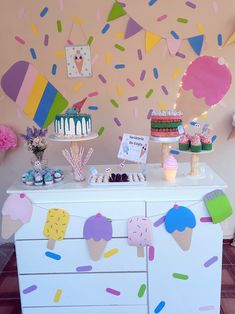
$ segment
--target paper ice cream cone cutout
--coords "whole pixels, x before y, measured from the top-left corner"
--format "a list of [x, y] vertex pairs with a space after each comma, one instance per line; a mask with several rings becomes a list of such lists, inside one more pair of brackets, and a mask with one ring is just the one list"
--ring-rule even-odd
[[128, 244], [131, 246], [136, 246], [137, 248], [137, 256], [140, 257], [144, 257], [145, 255], [145, 250], [144, 248], [151, 245], [151, 233], [152, 235], [151, 227], [151, 223], [149, 219], [147, 217], [143, 216], [135, 216], [128, 219]]
[[87, 240], [87, 243], [90, 256], [92, 260], [97, 261], [100, 259], [104, 251], [107, 244], [107, 243], [108, 242], [103, 239], [99, 240], [101, 241], [96, 241], [93, 239], [89, 239], [91, 240]]
[[177, 109], [184, 113], [184, 122], [187, 123], [191, 120], [198, 117], [213, 106], [219, 103], [227, 93], [231, 85], [232, 79], [231, 73], [223, 58], [208, 56], [202, 56], [195, 59], [188, 67], [184, 74], [180, 85], [179, 96], [176, 101]]
[[174, 207], [170, 209], [167, 213], [165, 217], [165, 227], [168, 233], [170, 233], [175, 240], [176, 242], [183, 251], [186, 251], [190, 249], [192, 238], [192, 232], [196, 225], [196, 220], [194, 215], [192, 211], [188, 208], [183, 206], [175, 205], [174, 206]]
[[83, 232], [84, 239], [88, 240], [87, 241], [88, 249], [91, 259], [95, 261], [98, 261], [101, 257], [105, 249], [107, 242], [111, 240], [112, 238], [112, 225], [111, 221], [99, 213], [94, 216], [89, 217], [86, 221], [84, 225]]
[[83, 62], [83, 58], [80, 52], [81, 51], [77, 51], [76, 55], [74, 57], [74, 61], [77, 69], [80, 75], [81, 71], [82, 73], [83, 64], [84, 60]]
[[184, 231], [182, 232], [181, 232], [177, 230], [172, 233], [172, 236], [183, 251], [186, 251], [190, 249], [192, 237], [192, 233], [193, 229], [186, 227]]
[[44, 236], [48, 238], [47, 247], [48, 249], [53, 250], [55, 246], [55, 242], [63, 240], [66, 232], [69, 220], [69, 213], [62, 209], [53, 208], [48, 211], [48, 212], [43, 232]]
[[3, 205], [2, 212], [2, 238], [4, 239], [8, 239], [18, 230], [25, 224], [29, 222], [31, 219], [32, 214], [32, 210], [33, 210], [31, 201], [22, 193], [23, 194], [11, 194], [6, 200]]

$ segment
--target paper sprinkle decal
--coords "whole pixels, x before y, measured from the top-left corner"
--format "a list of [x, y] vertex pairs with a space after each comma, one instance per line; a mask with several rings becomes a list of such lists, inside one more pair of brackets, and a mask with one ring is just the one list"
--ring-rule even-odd
[[57, 65], [55, 64], [52, 65], [52, 70], [51, 71], [52, 75], [56, 75], [57, 69]]
[[218, 34], [217, 39], [218, 44], [221, 48], [222, 44], [222, 34]]
[[30, 53], [31, 55], [34, 60], [38, 58], [37, 57], [36, 52], [34, 48], [30, 48]]
[[186, 5], [191, 8], [194, 9], [196, 8], [196, 4], [193, 3], [189, 1], [188, 1], [184, 3], [186, 4]]
[[57, 20], [57, 30], [59, 33], [62, 32], [62, 24], [60, 20]]
[[148, 2], [149, 6], [155, 5], [154, 4], [158, 1], [156, 0], [149, 0], [149, 4]]
[[205, 305], [207, 306], [203, 306], [199, 307], [199, 311], [210, 311], [215, 310], [215, 306], [211, 305]]
[[163, 85], [162, 84], [161, 88], [164, 94], [167, 95], [168, 95], [168, 91], [166, 87]]
[[174, 37], [172, 38], [179, 39], [179, 35], [174, 31], [171, 31], [171, 35]]
[[157, 306], [154, 311], [154, 313], [160, 313], [165, 306], [165, 302], [163, 301], [161, 301]]
[[201, 217], [200, 220], [200, 222], [205, 223], [211, 222], [210, 223], [212, 222], [212, 218], [210, 217]]
[[175, 55], [183, 59], [187, 56], [186, 55], [182, 53], [178, 52], [175, 54]]
[[62, 290], [61, 289], [57, 289], [56, 293], [53, 300], [55, 303], [58, 303], [60, 300], [62, 294]]
[[47, 251], [46, 253], [45, 251], [45, 255], [50, 258], [56, 260], [61, 260], [61, 256], [52, 252]]
[[106, 128], [102, 127], [98, 130], [98, 134], [100, 137], [103, 133], [105, 129]]
[[48, 46], [49, 40], [49, 35], [47, 34], [45, 34], [44, 39], [44, 46]]
[[125, 48], [122, 46], [118, 44], [115, 44], [114, 47], [119, 50], [123, 52], [124, 50], [125, 52]]
[[92, 111], [97, 110], [98, 110], [98, 106], [88, 106], [89, 111], [90, 110], [94, 110]]
[[128, 101], [133, 101], [138, 100], [138, 96], [130, 96], [132, 97], [128, 97]]
[[165, 222], [165, 216], [163, 216], [160, 218], [155, 222], [154, 222], [153, 226], [155, 227], [159, 227], [161, 225]]
[[109, 258], [118, 253], [120, 251], [116, 248], [110, 250], [104, 254], [104, 258]]
[[163, 15], [158, 17], [157, 20], [159, 22], [160, 22], [167, 18], [169, 16], [166, 14]]
[[135, 84], [131, 79], [127, 78], [127, 83], [132, 87], [136, 86], [135, 85]]
[[123, 89], [121, 85], [118, 85], [117, 88], [117, 92], [118, 96], [122, 96], [123, 92]]
[[78, 266], [76, 269], [77, 272], [84, 272], [91, 271], [92, 270], [92, 266], [90, 265], [86, 265], [84, 266]]
[[114, 118], [114, 121], [119, 128], [121, 125], [121, 123], [119, 119], [118, 118]]
[[105, 34], [109, 29], [110, 27], [110, 25], [108, 22], [103, 28], [101, 32], [103, 33], [101, 34]]
[[153, 93], [153, 89], [149, 89], [145, 96], [147, 98], [149, 98]]
[[155, 78], [158, 79], [158, 70], [155, 66], [155, 68], [153, 68], [153, 73]]
[[112, 105], [116, 108], [119, 108], [119, 104], [113, 99], [110, 100], [110, 101]]
[[155, 256], [155, 250], [154, 246], [149, 246], [149, 250], [148, 254], [149, 258], [149, 261], [153, 261]]
[[48, 11], [48, 7], [45, 7], [40, 13], [40, 17], [44, 17], [47, 13]]
[[142, 58], [142, 53], [141, 49], [138, 49], [137, 52], [138, 60], [140, 60], [141, 62]]
[[108, 82], [106, 81], [105, 77], [101, 74], [99, 74], [98, 77], [103, 84], [104, 82], [104, 84]]
[[28, 287], [23, 290], [23, 294], [27, 294], [32, 292], [36, 290], [37, 288], [37, 286], [36, 285], [32, 285]]
[[116, 296], [118, 296], [122, 293], [120, 291], [110, 288], [106, 288], [106, 292]]
[[204, 267], [208, 268], [209, 267], [213, 264], [218, 261], [218, 257], [216, 256], [214, 256], [208, 260], [204, 263]]
[[142, 70], [140, 76], [140, 80], [143, 81], [145, 79], [146, 71], [147, 70]]
[[90, 36], [87, 41], [87, 43], [90, 47], [92, 45], [94, 38], [93, 36]]
[[23, 44], [24, 46], [25, 42], [21, 37], [17, 36], [15, 36], [15, 40], [21, 44]]
[[147, 115], [147, 118], [148, 120], [151, 119], [152, 113], [153, 113], [153, 109], [150, 109]]
[[34, 35], [39, 35], [40, 33], [40, 32], [38, 28], [35, 24], [32, 24], [31, 28]]
[[177, 22], [187, 24], [188, 23], [188, 19], [184, 18], [177, 18]]
[[125, 64], [116, 64], [114, 67], [117, 69], [121, 69], [125, 68]]
[[174, 278], [182, 280], [188, 280], [189, 276], [188, 278], [188, 275], [178, 273], [174, 273], [172, 274], [173, 278]]
[[142, 284], [139, 289], [138, 293], [138, 297], [141, 298], [144, 296], [146, 289], [146, 284]]

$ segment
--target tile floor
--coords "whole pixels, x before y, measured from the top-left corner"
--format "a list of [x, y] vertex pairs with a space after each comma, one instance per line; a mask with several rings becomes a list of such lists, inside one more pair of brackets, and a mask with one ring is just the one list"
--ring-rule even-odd
[[[0, 246], [0, 314], [21, 314], [20, 300], [18, 284], [17, 271], [16, 260], [14, 248], [13, 244], [8, 243]], [[223, 259], [222, 280], [221, 303], [221, 314], [235, 314], [235, 247], [229, 246], [229, 241], [225, 240], [224, 242]]]

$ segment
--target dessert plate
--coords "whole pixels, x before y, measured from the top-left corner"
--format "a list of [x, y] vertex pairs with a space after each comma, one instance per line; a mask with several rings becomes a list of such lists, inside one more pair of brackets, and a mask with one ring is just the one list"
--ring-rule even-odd
[[141, 172], [137, 173], [136, 172], [134, 173], [126, 173], [128, 177], [129, 181], [123, 182], [110, 182], [108, 181], [109, 177], [109, 174], [107, 174], [99, 173], [95, 175], [91, 175], [88, 180], [88, 182], [90, 185], [97, 186], [121, 186], [140, 185], [144, 185], [147, 183], [146, 178]]

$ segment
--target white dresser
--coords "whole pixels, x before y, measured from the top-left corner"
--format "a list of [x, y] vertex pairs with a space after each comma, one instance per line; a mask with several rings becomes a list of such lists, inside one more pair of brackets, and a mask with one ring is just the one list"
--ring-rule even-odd
[[[183, 163], [179, 166], [177, 180], [171, 184], [163, 181], [162, 169], [156, 164], [148, 165], [148, 181], [146, 185], [126, 186], [89, 186], [86, 182], [80, 183], [74, 182], [71, 175], [66, 176], [64, 181], [49, 187], [28, 187], [19, 182], [9, 188], [7, 193], [25, 193], [33, 203], [33, 213], [31, 222], [23, 226], [15, 235], [15, 240], [22, 309], [23, 314], [148, 314], [152, 313], [177, 314], [193, 314], [207, 312], [213, 314], [220, 314], [220, 300], [222, 249], [222, 232], [219, 224], [215, 225], [208, 221], [208, 214], [201, 197], [217, 188], [223, 189], [227, 186], [211, 169], [203, 164], [204, 176], [196, 178], [188, 177], [189, 164]], [[98, 262], [91, 261], [86, 242], [83, 238], [83, 228], [85, 220], [98, 212], [112, 220], [113, 238], [108, 242], [105, 252], [116, 249], [118, 253], [108, 257], [103, 256]], [[188, 251], [183, 251], [164, 227], [164, 215], [175, 203], [189, 208], [196, 216], [196, 226], [193, 231], [191, 246]], [[137, 249], [127, 244], [127, 219], [132, 216], [148, 216], [152, 223], [152, 244], [150, 256], [147, 247], [145, 257], [137, 257]], [[65, 239], [56, 242], [54, 251], [47, 250], [47, 240], [42, 233], [49, 208], [61, 208], [69, 212], [70, 218]], [[107, 288], [119, 291], [119, 295], [106, 292]], [[125, 172], [133, 171], [134, 165], [124, 167]], [[95, 166], [100, 172], [104, 171], [104, 166]], [[115, 166], [110, 167], [115, 171]]]

